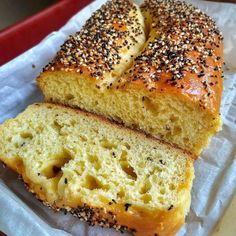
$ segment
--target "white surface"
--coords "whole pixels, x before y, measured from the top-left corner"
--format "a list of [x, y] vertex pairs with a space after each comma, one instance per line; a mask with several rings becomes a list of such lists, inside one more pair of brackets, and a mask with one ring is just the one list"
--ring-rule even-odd
[[226, 213], [225, 211], [224, 215], [218, 224], [215, 228], [215, 230], [212, 236], [220, 236], [224, 235], [231, 236], [235, 236], [236, 234], [236, 226], [235, 222], [236, 216], [236, 210], [235, 212], [236, 206], [236, 194], [235, 194], [231, 202], [227, 208]]
[[[177, 235], [194, 236], [205, 236], [210, 234], [217, 222], [221, 217], [233, 194], [236, 190], [236, 72], [236, 5], [216, 3], [202, 2], [194, 2], [194, 4], [216, 19], [218, 25], [223, 32], [225, 39], [225, 57], [227, 70], [225, 72], [224, 92], [223, 96], [221, 109], [223, 121], [223, 129], [213, 138], [211, 143], [199, 159], [195, 162], [196, 176], [193, 187], [191, 210], [187, 218], [187, 222]], [[30, 236], [38, 235], [42, 236], [65, 235], [74, 235], [81, 236], [88, 235], [92, 236], [99, 235], [107, 236], [121, 234], [109, 229], [103, 229], [99, 227], [90, 227], [68, 214], [57, 213], [45, 207], [30, 194], [27, 192], [22, 183], [13, 172], [0, 166], [0, 230], [8, 234], [8, 236]], [[78, 31], [93, 11], [99, 7], [105, 0], [95, 2], [83, 10], [71, 19], [60, 31], [52, 33], [38, 45], [12, 61], [0, 68], [0, 123], [8, 118], [13, 117], [26, 108], [26, 106], [36, 101], [42, 101], [42, 95], [35, 83], [34, 79], [39, 73], [42, 67], [47, 64], [54, 55], [68, 34]], [[33, 63], [37, 68], [31, 67]]]

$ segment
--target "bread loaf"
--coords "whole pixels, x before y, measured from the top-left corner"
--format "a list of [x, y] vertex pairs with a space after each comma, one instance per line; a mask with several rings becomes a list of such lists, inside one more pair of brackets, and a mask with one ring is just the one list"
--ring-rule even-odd
[[0, 126], [0, 160], [20, 174], [31, 192], [47, 205], [55, 209], [65, 209], [92, 225], [100, 225], [106, 227], [113, 227], [118, 230], [129, 230], [139, 236], [162, 235], [174, 235], [183, 224], [190, 205], [190, 193], [194, 174], [192, 157], [180, 149], [146, 136], [145, 134], [130, 130], [88, 113], [59, 106], [45, 103], [32, 105], [14, 119], [10, 119]]
[[43, 73], [37, 78], [38, 83], [44, 94], [46, 101], [54, 102], [76, 107], [99, 114], [125, 124], [127, 126], [143, 130], [147, 133], [175, 144], [198, 155], [207, 144], [210, 138], [221, 127], [221, 120], [219, 114], [220, 103], [222, 91], [222, 78], [223, 48], [222, 37], [215, 24], [209, 17], [194, 7], [183, 2], [171, 0], [147, 0], [140, 8], [127, 0], [113, 0], [107, 2], [104, 6], [93, 14], [81, 31], [70, 37], [63, 45], [54, 60], [45, 68]]

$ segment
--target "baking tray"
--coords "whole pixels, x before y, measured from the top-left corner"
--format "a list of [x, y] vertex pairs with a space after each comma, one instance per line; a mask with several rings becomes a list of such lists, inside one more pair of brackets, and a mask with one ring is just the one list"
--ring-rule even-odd
[[73, 15], [84, 7], [88, 4], [92, 2], [92, 0], [61, 0], [40, 12], [28, 18], [1, 31], [0, 32], [0, 65], [2, 65], [19, 55], [28, 49], [39, 43], [40, 41], [50, 33], [58, 29], [66, 23]]

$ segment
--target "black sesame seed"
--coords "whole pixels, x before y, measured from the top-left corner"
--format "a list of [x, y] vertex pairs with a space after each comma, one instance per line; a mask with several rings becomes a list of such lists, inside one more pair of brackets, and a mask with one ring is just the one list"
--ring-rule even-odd
[[125, 211], [129, 211], [128, 210], [131, 205], [132, 204], [127, 203], [123, 206], [125, 206]]
[[162, 159], [160, 160], [158, 161], [163, 165], [165, 165], [165, 163]]
[[68, 179], [66, 177], [64, 180], [65, 185], [66, 184], [68, 183]]
[[[222, 58], [215, 53], [214, 47], [221, 47], [216, 39], [220, 41], [223, 37], [216, 27], [214, 21], [194, 7], [183, 2], [175, 2], [172, 0], [165, 0], [163, 1], [146, 1], [142, 8], [143, 10], [150, 9], [151, 18], [156, 19], [161, 19], [153, 22], [152, 26], [154, 30], [162, 28], [162, 35], [157, 34], [152, 41], [148, 42], [147, 46], [140, 56], [131, 55], [130, 58], [134, 57], [135, 65], [135, 70], [130, 72], [130, 81], [142, 80], [150, 92], [155, 91], [155, 85], [149, 86], [151, 82], [157, 83], [161, 79], [159, 74], [164, 73], [170, 74], [170, 78], [166, 82], [173, 86], [177, 85], [176, 88], [184, 88], [179, 81], [185, 77], [185, 72], [197, 74], [198, 78], [204, 77], [205, 68], [209, 68], [208, 61], [208, 56], [217, 61]], [[138, 11], [129, 1], [114, 0], [107, 3], [99, 10], [94, 13], [92, 18], [88, 20], [82, 30], [69, 38], [63, 45], [55, 60], [47, 65], [44, 70], [56, 68], [57, 64], [62, 65], [63, 70], [71, 69], [67, 67], [75, 68], [79, 73], [83, 73], [80, 69], [81, 65], [87, 68], [90, 75], [98, 80], [102, 79], [103, 74], [113, 71], [115, 66], [121, 63], [120, 51], [125, 47], [129, 49], [137, 44], [137, 36], [142, 34], [141, 26], [138, 22], [137, 17], [130, 17], [130, 10]], [[193, 51], [197, 53], [197, 58], [191, 59], [188, 54]], [[215, 72], [221, 70], [221, 65], [214, 67]], [[119, 27], [113, 27], [115, 18]], [[151, 76], [143, 76], [144, 73], [153, 75]], [[178, 36], [178, 40], [173, 39], [176, 34]], [[120, 39], [121, 44], [117, 44], [117, 39]], [[153, 69], [158, 72], [153, 74]], [[203, 84], [206, 89], [208, 84]], [[124, 27], [129, 30], [120, 29]], [[216, 74], [213, 78], [218, 78]], [[121, 87], [116, 86], [117, 90]], [[209, 77], [213, 76], [209, 73]], [[175, 17], [170, 16], [175, 15]]]
[[175, 53], [171, 52], [168, 52], [167, 55], [168, 60], [171, 60], [176, 56]]
[[205, 76], [205, 74], [203, 73], [202, 73], [198, 74], [198, 76], [199, 78]]

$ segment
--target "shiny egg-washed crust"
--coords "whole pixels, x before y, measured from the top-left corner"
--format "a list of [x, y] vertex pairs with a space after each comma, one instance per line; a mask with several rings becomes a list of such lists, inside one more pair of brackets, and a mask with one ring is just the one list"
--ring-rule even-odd
[[[193, 165], [194, 157], [188, 152], [179, 148], [175, 148], [184, 156], [188, 158], [186, 175], [185, 180], [179, 187], [179, 191], [182, 192], [182, 198], [178, 206], [171, 206], [167, 209], [159, 210], [155, 209], [152, 211], [130, 205], [118, 204], [113, 200], [109, 205], [105, 204], [99, 207], [94, 207], [91, 198], [91, 204], [79, 206], [77, 202], [73, 202], [69, 205], [71, 206], [65, 205], [63, 201], [58, 201], [53, 203], [49, 203], [45, 194], [40, 185], [32, 182], [27, 176], [23, 162], [18, 158], [13, 158], [10, 160], [0, 156], [0, 160], [7, 166], [19, 174], [22, 178], [28, 190], [35, 195], [37, 199], [41, 201], [45, 205], [57, 211], [61, 210], [72, 214], [82, 220], [88, 222], [89, 225], [100, 225], [98, 226], [113, 228], [119, 231], [123, 232], [127, 230], [137, 236], [171, 236], [176, 234], [185, 221], [185, 217], [189, 208], [190, 202], [189, 192], [192, 186], [192, 182], [194, 175]], [[88, 116], [92, 116], [101, 121], [101, 123], [106, 123], [113, 127], [117, 127], [137, 135], [141, 139], [148, 139], [152, 142], [159, 142], [166, 146], [166, 148], [173, 148], [173, 145], [146, 135], [145, 133], [134, 130], [131, 130], [119, 124], [112, 122], [107, 119], [94, 114], [75, 109], [65, 107], [67, 111], [75, 112], [82, 115]], [[35, 103], [34, 106], [47, 106], [57, 107], [64, 109], [64, 106], [52, 104], [47, 103], [39, 104]], [[9, 120], [0, 127], [0, 130], [9, 126], [11, 121]]]
[[162, 92], [178, 94], [200, 105], [203, 109], [207, 109], [211, 112], [217, 114], [219, 113], [222, 90], [223, 41], [223, 39], [213, 20], [208, 16], [196, 8], [183, 2], [170, 0], [147, 0], [141, 7], [142, 12], [146, 20], [147, 27], [149, 28], [149, 36], [143, 51], [134, 61], [134, 65], [124, 83], [128, 85], [133, 84], [138, 87], [145, 87], [154, 93], [157, 92]]
[[[206, 109], [217, 117], [219, 112], [222, 90], [223, 39], [213, 20], [198, 9], [189, 4], [183, 2], [171, 0], [147, 0], [141, 7], [146, 26], [147, 41], [138, 55], [134, 56], [133, 61], [133, 65], [120, 76], [114, 83], [110, 84], [107, 88], [113, 87], [117, 89], [121, 89], [125, 87], [135, 87], [147, 91], [150, 97], [160, 93], [168, 93], [177, 95], [198, 105], [201, 109]], [[44, 71], [72, 71], [86, 76], [86, 78], [94, 80], [98, 87], [104, 79], [104, 73], [117, 71], [113, 68], [120, 63], [120, 50], [131, 47], [135, 42], [135, 37], [131, 36], [128, 28], [131, 27], [133, 32], [137, 35], [141, 34], [140, 27], [133, 28], [132, 23], [132, 18], [128, 17], [129, 12], [135, 7], [127, 0], [115, 0], [108, 2], [90, 18], [80, 32], [70, 37], [62, 46], [55, 59], [49, 65], [45, 67]], [[100, 31], [101, 25], [105, 25], [105, 30]], [[97, 34], [93, 33], [96, 27]], [[114, 21], [114, 15], [118, 16]], [[107, 9], [108, 15], [104, 14]], [[40, 86], [40, 76], [38, 80]]]
[[[129, 63], [131, 56], [128, 51], [136, 46], [140, 46], [138, 38], [144, 34], [143, 26], [144, 28], [143, 22], [138, 19], [140, 12], [135, 4], [128, 0], [112, 0], [101, 6], [86, 22], [81, 30], [68, 38], [62, 46], [55, 59], [44, 68], [44, 71], [51, 70], [49, 71], [61, 70], [69, 72], [70, 71], [75, 71], [80, 74], [85, 74], [98, 81], [102, 82], [105, 74], [115, 71], [117, 76], [122, 75], [122, 69], [118, 68], [126, 68], [125, 64]], [[124, 62], [121, 54], [129, 55]]]

